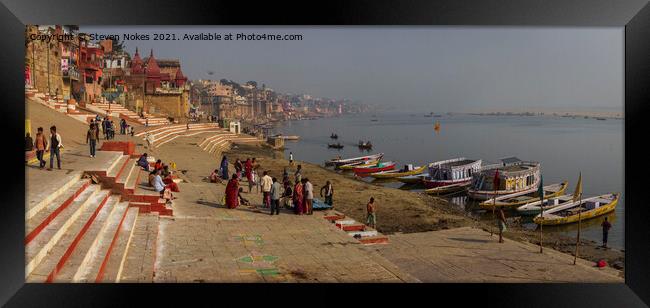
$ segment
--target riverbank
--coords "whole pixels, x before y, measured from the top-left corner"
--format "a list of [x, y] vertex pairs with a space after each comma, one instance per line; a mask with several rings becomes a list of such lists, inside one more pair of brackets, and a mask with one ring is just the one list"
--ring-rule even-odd
[[[368, 183], [347, 174], [342, 174], [318, 165], [306, 162], [296, 162], [293, 168], [283, 157], [282, 152], [263, 146], [240, 145], [225, 153], [231, 162], [237, 158], [256, 157], [260, 165], [260, 170], [269, 170], [271, 175], [280, 178], [285, 167], [292, 176], [297, 165], [301, 163], [303, 177], [307, 177], [314, 184], [315, 197], [328, 179], [333, 183], [335, 192], [334, 199], [335, 208], [358, 221], [365, 221], [365, 206], [370, 197], [374, 197], [378, 203], [377, 220], [377, 230], [386, 235], [398, 233], [412, 233], [450, 229], [464, 227], [473, 227], [496, 232], [496, 228], [490, 222], [480, 221], [469, 217], [467, 213], [452, 206], [447, 200], [419, 193], [381, 186], [378, 184]], [[621, 271], [622, 276], [625, 262], [624, 251], [613, 249], [602, 249], [597, 242], [582, 239], [578, 257], [594, 262], [604, 259], [613, 267]], [[504, 237], [517, 241], [539, 245], [539, 232], [527, 230], [515, 219], [509, 219], [507, 232]], [[544, 233], [543, 246], [574, 255], [576, 238], [552, 233]]]

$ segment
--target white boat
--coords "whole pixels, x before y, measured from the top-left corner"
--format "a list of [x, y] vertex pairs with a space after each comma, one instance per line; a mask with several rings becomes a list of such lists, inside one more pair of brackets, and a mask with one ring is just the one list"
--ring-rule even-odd
[[617, 205], [620, 194], [616, 193], [611, 193], [584, 199], [582, 201], [572, 202], [559, 206], [544, 212], [543, 217], [541, 213], [534, 218], [534, 222], [537, 224], [548, 225], [560, 225], [578, 222], [578, 220], [586, 220], [592, 218], [614, 211]]
[[355, 163], [358, 162], [362, 162], [370, 160], [376, 160], [382, 158], [384, 154], [382, 153], [378, 153], [380, 154], [375, 154], [358, 157], [343, 159], [333, 159], [327, 162], [326, 161], [326, 165], [331, 165], [338, 166]]
[[573, 202], [573, 195], [562, 195], [557, 197], [543, 200], [543, 204], [540, 200], [522, 205], [516, 209], [517, 213], [521, 215], [536, 215], [541, 213], [542, 207], [546, 211], [555, 208], [555, 207], [567, 205], [569, 203]]
[[[504, 195], [527, 191], [533, 191], [538, 187], [540, 179], [540, 163], [523, 161], [515, 157], [501, 159], [502, 164], [496, 164], [483, 167], [479, 172], [474, 174], [471, 181], [471, 186], [468, 192], [468, 196], [473, 199], [481, 201]], [[492, 186], [497, 171], [499, 176], [499, 185], [496, 189]]]

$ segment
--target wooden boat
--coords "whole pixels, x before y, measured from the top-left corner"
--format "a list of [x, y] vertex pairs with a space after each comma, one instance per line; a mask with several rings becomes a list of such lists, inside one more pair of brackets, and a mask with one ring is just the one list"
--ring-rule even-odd
[[410, 164], [404, 167], [403, 169], [397, 170], [383, 171], [375, 173], [370, 174], [371, 177], [378, 179], [387, 179], [394, 178], [411, 175], [419, 174], [426, 170], [426, 166], [417, 166], [415, 167]]
[[[537, 189], [540, 179], [540, 164], [537, 162], [525, 162], [515, 157], [501, 159], [502, 163], [483, 167], [479, 172], [473, 174], [471, 182], [471, 186], [468, 190], [468, 196], [473, 199], [482, 201], [493, 198], [496, 194], [497, 197], [531, 190], [532, 189]], [[493, 180], [497, 171], [499, 175], [499, 187], [493, 188]]]
[[358, 143], [358, 147], [361, 149], [372, 149], [372, 143], [371, 145], [370, 141], [364, 142], [359, 141], [361, 142]]
[[413, 175], [403, 176], [396, 178], [399, 181], [403, 183], [410, 184], [417, 184], [422, 183], [423, 179], [427, 176], [428, 176], [428, 172], [424, 172], [417, 174]]
[[516, 210], [519, 215], [536, 215], [541, 213], [542, 208], [547, 211], [556, 207], [565, 205], [569, 203], [573, 202], [573, 195], [561, 195], [556, 197], [552, 198], [545, 199], [543, 202], [539, 200], [534, 202], [529, 203], [519, 206]]
[[482, 161], [480, 160], [467, 159], [463, 157], [440, 161], [429, 164], [429, 174], [422, 180], [426, 189], [437, 187], [470, 182], [473, 174], [479, 172]]
[[271, 137], [278, 138], [286, 140], [299, 140], [300, 137], [296, 135], [275, 135]]
[[395, 162], [390, 161], [388, 162], [378, 162], [377, 164], [369, 166], [362, 166], [356, 167], [351, 170], [357, 174], [367, 174], [390, 170], [394, 169], [396, 164]]
[[333, 134], [329, 137], [332, 139], [338, 139], [338, 135], [337, 134]]
[[[536, 186], [527, 190], [501, 196], [483, 201], [479, 205], [481, 208], [490, 210], [494, 207], [495, 208], [503, 207], [506, 208], [514, 208], [530, 202], [534, 202], [535, 200], [539, 200], [538, 189]], [[565, 182], [543, 186], [544, 194], [544, 198], [547, 199], [563, 195], [568, 185], [568, 181], [563, 181]]]
[[370, 160], [368, 161], [354, 162], [354, 163], [343, 165], [338, 167], [339, 169], [344, 170], [351, 170], [357, 167], [361, 167], [368, 166], [366, 167], [374, 166], [378, 164], [380, 160]]
[[618, 203], [620, 195], [619, 193], [615, 193], [611, 194], [606, 194], [585, 199], [581, 201], [573, 202], [560, 206], [554, 208], [544, 212], [543, 216], [540, 214], [535, 217], [533, 221], [539, 225], [560, 225], [578, 222], [579, 219], [584, 220], [590, 219], [614, 211]]
[[467, 182], [463, 182], [465, 183], [460, 183], [443, 186], [427, 189], [426, 188], [425, 193], [432, 195], [441, 195], [446, 194], [463, 191], [467, 189], [471, 183]]
[[330, 165], [339, 166], [358, 162], [362, 162], [372, 160], [377, 160], [383, 157], [383, 153], [378, 153], [380, 154], [375, 154], [358, 157], [343, 159], [333, 159], [327, 162], [326, 161], [326, 165]]
[[336, 144], [328, 144], [328, 148], [342, 149], [345, 146], [339, 143]]

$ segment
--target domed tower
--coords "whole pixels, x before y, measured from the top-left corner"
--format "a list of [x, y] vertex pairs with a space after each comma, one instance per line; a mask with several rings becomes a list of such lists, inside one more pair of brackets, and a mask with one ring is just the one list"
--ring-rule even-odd
[[134, 74], [143, 74], [144, 72], [143, 62], [139, 54], [138, 48], [136, 46], [136, 49], [134, 57], [132, 61], [131, 62], [131, 73]]
[[176, 72], [175, 81], [176, 86], [179, 88], [183, 86], [187, 81], [187, 77], [184, 76], [182, 72], [180, 66]]
[[147, 93], [154, 93], [155, 89], [161, 87], [161, 79], [160, 68], [155, 58], [153, 53], [153, 49], [152, 49], [149, 57], [146, 63], [145, 71], [147, 82]]

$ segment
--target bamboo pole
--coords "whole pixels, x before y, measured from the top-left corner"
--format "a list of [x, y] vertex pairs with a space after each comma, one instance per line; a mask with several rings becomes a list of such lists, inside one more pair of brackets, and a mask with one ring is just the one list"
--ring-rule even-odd
[[582, 195], [580, 195], [579, 208], [578, 229], [577, 234], [576, 247], [575, 251], [574, 262], [573, 264], [576, 265], [579, 251], [580, 236], [581, 228], [581, 222], [582, 202]]
[[540, 253], [543, 253], [543, 231], [544, 209], [543, 198], [541, 199], [542, 201], [540, 205], [541, 209], [540, 221], [541, 219], [540, 226]]
[[[493, 220], [497, 221], [496, 220], [495, 212], [496, 204], [497, 189], [495, 186], [494, 192], [493, 205], [492, 212], [493, 216]], [[494, 224], [491, 224], [490, 231], [491, 236], [493, 236], [493, 230]]]

